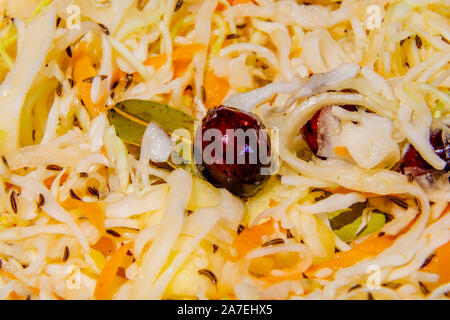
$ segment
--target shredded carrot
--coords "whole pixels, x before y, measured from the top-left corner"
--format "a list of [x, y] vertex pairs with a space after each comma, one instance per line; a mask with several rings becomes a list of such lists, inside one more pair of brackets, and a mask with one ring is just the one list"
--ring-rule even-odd
[[173, 79], [179, 78], [180, 77], [185, 73], [189, 66], [191, 62], [191, 60], [174, 60], [173, 62], [174, 72]]
[[13, 291], [9, 294], [9, 298], [12, 300], [22, 300], [22, 298], [14, 291]]
[[113, 241], [109, 238], [102, 236], [92, 247], [92, 248], [101, 252], [105, 257], [110, 255], [114, 253], [115, 251], [115, 246]]
[[244, 228], [240, 234], [238, 235], [233, 243], [233, 247], [237, 250], [238, 254], [237, 259], [243, 257], [250, 251], [255, 248], [259, 246], [263, 243], [263, 236], [268, 236], [272, 235], [275, 231], [272, 219], [262, 224], [258, 225], [248, 228]]
[[205, 105], [207, 109], [209, 109], [220, 105], [226, 96], [230, 88], [228, 81], [226, 78], [217, 77], [213, 71], [209, 71], [206, 76], [204, 86], [206, 97]]
[[68, 198], [61, 203], [60, 203], [62, 207], [66, 210], [72, 210], [80, 207], [80, 205], [81, 201], [72, 198]]
[[[44, 180], [44, 185], [48, 188], [46, 189], [50, 189], [53, 183], [57, 176], [56, 175], [54, 176], [49, 177]], [[69, 176], [68, 174], [63, 174], [61, 177], [60, 182], [60, 186], [62, 186], [67, 180]]]
[[90, 115], [94, 117], [102, 113], [106, 110], [105, 102], [106, 96], [101, 97], [98, 102], [94, 103], [91, 98], [91, 92], [92, 84], [85, 80], [89, 78], [97, 76], [97, 72], [94, 67], [92, 62], [88, 54], [87, 45], [83, 41], [79, 47], [76, 51], [73, 57], [74, 63], [73, 73], [73, 77], [77, 85], [80, 97], [88, 111], [89, 111]]
[[[206, 47], [202, 44], [193, 43], [175, 48], [172, 54], [172, 61], [174, 69], [174, 79], [182, 76], [189, 66], [193, 58], [194, 54]], [[149, 58], [143, 63], [148, 66], [153, 66], [154, 69], [157, 70], [162, 67], [167, 60], [167, 55], [166, 53], [158, 55]]]
[[195, 54], [206, 47], [202, 44], [193, 43], [188, 45], [181, 46], [177, 48], [173, 51], [172, 59], [173, 59], [174, 74], [173, 78], [175, 79], [182, 76], [188, 68]]
[[349, 267], [364, 259], [376, 256], [377, 255], [392, 245], [394, 241], [395, 237], [386, 235], [379, 238], [377, 233], [356, 245], [351, 250], [336, 253], [331, 259], [317, 265], [310, 267], [306, 272], [307, 277], [314, 277], [314, 274], [319, 270], [323, 268], [328, 268], [336, 271], [341, 268]]
[[0, 274], [14, 280], [18, 280], [16, 276], [9, 272], [3, 269], [0, 269]]
[[116, 81], [120, 81], [125, 79], [127, 73], [123, 71], [119, 70], [115, 71], [117, 72], [114, 72], [112, 80], [113, 82]]
[[163, 53], [165, 54], [162, 54], [150, 57], [143, 63], [148, 66], [152, 66], [155, 70], [157, 70], [163, 66], [167, 59], [167, 54]]
[[259, 278], [259, 279], [271, 284], [274, 284], [279, 283], [285, 281], [294, 281], [298, 280], [302, 278], [302, 273], [294, 273], [292, 274], [280, 276], [271, 276], [273, 275], [266, 276]]
[[127, 73], [123, 71], [119, 70], [117, 70], [113, 73], [112, 80], [111, 78], [112, 83], [124, 81], [126, 79]]
[[111, 298], [112, 294], [112, 287], [117, 275], [118, 270], [122, 265], [124, 261], [127, 256], [127, 252], [133, 247], [133, 243], [131, 242], [124, 245], [113, 254], [111, 256], [103, 270], [102, 270], [99, 278], [96, 284], [94, 295], [95, 299], [100, 300], [107, 300]]
[[83, 57], [88, 55], [89, 53], [88, 43], [86, 41], [82, 41], [80, 42], [79, 43], [77, 49], [73, 51], [72, 58], [75, 61]]
[[279, 202], [272, 199], [270, 199], [269, 206], [270, 208], [271, 206], [271, 208], [276, 206], [280, 203]]
[[135, 259], [133, 254], [128, 254], [131, 252], [129, 251], [128, 251], [126, 256], [121, 266], [122, 269], [126, 270], [132, 264]]
[[88, 219], [98, 230], [102, 232], [105, 229], [104, 224], [104, 218], [105, 214], [103, 209], [99, 203], [95, 202], [85, 203], [83, 201], [82, 210], [86, 215]]
[[440, 217], [441, 218], [450, 212], [450, 204], [448, 205], [447, 205], [446, 209], [443, 211]]
[[103, 145], [100, 150], [103, 155], [107, 156], [107, 151], [105, 145]]
[[217, 8], [216, 6], [217, 11], [221, 12], [221, 11], [225, 10], [226, 6], [221, 3], [218, 3]]
[[343, 156], [349, 156], [350, 154], [348, 150], [345, 146], [338, 146], [334, 148], [334, 152], [336, 155]]
[[253, 4], [253, 1], [251, 0], [228, 0], [228, 1], [231, 6], [240, 4], [244, 4], [252, 2]]
[[34, 295], [39, 296], [40, 292], [40, 289], [36, 287], [32, 287], [31, 290], [36, 294]]
[[206, 47], [202, 44], [194, 43], [178, 47], [173, 51], [172, 55], [172, 59], [175, 60], [192, 60], [194, 54], [200, 51]]
[[20, 194], [20, 187], [14, 185], [8, 182], [6, 182], [4, 183], [5, 187], [5, 190], [8, 191], [13, 188], [19, 191]]
[[[245, 4], [249, 3], [258, 4], [253, 0], [227, 0], [230, 5], [232, 6], [240, 4]], [[224, 4], [220, 3], [219, 3], [217, 7], [218, 12], [219, 11], [222, 11], [226, 9], [226, 6]]]
[[439, 274], [439, 284], [442, 284], [450, 282], [450, 241], [444, 245], [440, 247], [435, 251], [435, 255], [430, 262], [423, 269], [424, 271]]
[[67, 210], [71, 210], [79, 208], [86, 216], [89, 222], [93, 224], [100, 232], [104, 232], [104, 211], [102, 207], [99, 203], [95, 202], [85, 202], [71, 198], [67, 198], [61, 205]]
[[[21, 297], [14, 291], [12, 291], [9, 296], [10, 299], [13, 300], [23, 300], [22, 297]], [[40, 292], [39, 288], [33, 287], [29, 288], [33, 291], [36, 296], [39, 296]]]

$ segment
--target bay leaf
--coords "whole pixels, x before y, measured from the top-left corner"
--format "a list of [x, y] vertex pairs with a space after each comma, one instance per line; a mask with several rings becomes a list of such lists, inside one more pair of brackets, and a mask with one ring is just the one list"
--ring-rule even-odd
[[129, 144], [135, 145], [140, 147], [143, 135], [147, 126], [132, 120], [119, 113], [113, 108], [109, 110], [108, 114], [108, 118], [111, 125], [115, 127], [116, 134], [124, 141]]
[[[148, 124], [153, 121], [155, 122], [170, 135], [177, 129], [183, 129], [188, 130], [191, 138], [189, 141], [183, 140], [180, 142], [188, 144], [188, 149], [192, 151], [192, 140], [194, 137], [194, 124], [197, 119], [179, 110], [164, 104], [158, 102], [145, 100], [138, 100], [133, 99], [119, 102], [111, 109], [108, 112], [108, 119], [111, 125], [115, 127], [116, 134], [126, 143], [140, 148], [144, 133]], [[195, 174], [197, 174], [194, 163], [187, 163], [187, 167]], [[170, 161], [167, 163], [172, 167], [177, 166]], [[181, 164], [180, 167], [185, 167], [185, 164]], [[180, 153], [180, 158], [185, 158]]]
[[133, 100], [127, 100], [117, 103], [112, 110], [118, 112], [124, 116], [142, 124], [147, 124], [154, 120], [156, 122], [169, 133], [171, 133], [177, 129], [188, 129], [193, 137], [194, 131], [194, 122], [198, 120], [182, 111], [158, 102], [146, 100]]

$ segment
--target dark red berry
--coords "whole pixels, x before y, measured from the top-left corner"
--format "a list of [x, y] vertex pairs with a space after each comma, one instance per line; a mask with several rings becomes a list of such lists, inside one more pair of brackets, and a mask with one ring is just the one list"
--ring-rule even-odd
[[[319, 119], [321, 112], [325, 109], [322, 109], [316, 113], [301, 129], [301, 133], [305, 141], [308, 145], [311, 150], [314, 154], [317, 154], [319, 147], [318, 141], [319, 123]], [[357, 107], [352, 105], [345, 105], [341, 107], [348, 111], [352, 111], [353, 112], [357, 111]]]
[[[209, 110], [207, 114], [202, 121], [201, 131], [197, 130], [195, 142], [196, 163], [199, 170], [210, 183], [219, 188], [225, 188], [236, 195], [245, 196], [251, 196], [258, 192], [269, 177], [267, 173], [261, 170], [270, 168], [271, 164], [270, 142], [268, 137], [262, 129], [265, 129], [263, 123], [256, 115], [233, 108], [224, 106], [220, 106]], [[220, 133], [221, 141], [215, 142], [217, 137], [207, 138], [213, 133]], [[268, 157], [261, 157], [260, 151]], [[202, 157], [198, 159], [200, 148]], [[239, 146], [238, 137], [242, 140]], [[220, 149], [213, 147], [221, 145]], [[227, 151], [232, 153], [227, 155]]]
[[317, 154], [319, 148], [318, 143], [318, 123], [321, 111], [320, 111], [315, 114], [311, 120], [310, 120], [302, 127], [301, 132], [304, 139], [313, 153]]
[[[400, 171], [405, 174], [411, 174], [414, 176], [419, 176], [424, 174], [431, 170], [434, 170], [432, 166], [427, 162], [423, 158], [412, 145], [409, 145], [398, 167]], [[450, 145], [448, 142], [448, 140], [443, 138], [442, 130], [434, 130], [430, 135], [429, 140], [435, 151], [438, 156], [446, 162], [446, 166], [444, 169], [445, 172], [448, 172], [450, 168]]]

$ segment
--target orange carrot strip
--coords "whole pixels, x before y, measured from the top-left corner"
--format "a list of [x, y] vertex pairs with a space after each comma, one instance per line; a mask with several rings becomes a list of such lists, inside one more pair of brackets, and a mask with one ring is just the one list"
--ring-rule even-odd
[[[172, 53], [172, 61], [174, 72], [173, 79], [179, 78], [184, 74], [191, 63], [195, 53], [196, 53], [206, 47], [202, 44], [196, 43], [189, 44], [175, 48]], [[144, 63], [145, 65], [149, 66], [153, 66], [154, 69], [157, 70], [162, 67], [167, 60], [167, 54], [164, 53], [159, 55], [148, 58]]]
[[88, 55], [89, 53], [88, 43], [85, 41], [83, 41], [79, 43], [77, 49], [73, 51], [72, 57], [73, 61], [79, 60], [81, 58]]
[[441, 218], [450, 212], [450, 204], [448, 205], [447, 206], [445, 210], [444, 210], [439, 218]]
[[192, 60], [194, 54], [206, 47], [202, 44], [194, 43], [192, 44], [184, 45], [177, 48], [173, 51], [172, 55], [172, 59], [175, 60]]
[[167, 58], [167, 54], [163, 53], [165, 54], [162, 54], [150, 57], [143, 63], [148, 66], [153, 66], [154, 69], [157, 70], [166, 62]]
[[85, 214], [91, 224], [92, 223], [101, 233], [104, 229], [104, 211], [102, 207], [99, 203], [95, 202], [84, 202], [73, 198], [69, 198], [60, 204], [67, 210], [72, 210], [78, 208]]
[[[193, 44], [184, 45], [177, 48], [173, 50], [172, 55], [172, 61], [187, 60], [192, 60], [195, 53], [203, 49], [205, 46], [202, 44], [193, 43]], [[157, 69], [158, 69], [166, 62], [167, 58], [167, 54], [164, 53], [162, 54], [150, 57], [143, 63], [146, 65], [150, 65]]]
[[95, 202], [90, 202], [88, 203], [83, 203], [82, 207], [81, 208], [83, 212], [87, 217], [89, 222], [91, 222], [99, 231], [103, 231], [105, 229], [104, 224], [104, 218], [105, 214], [103, 209], [99, 203]]
[[32, 287], [31, 290], [36, 294], [34, 295], [39, 296], [40, 292], [40, 289], [36, 287]]
[[281, 202], [276, 201], [272, 199], [270, 199], [269, 203], [269, 207], [271, 207], [271, 208], [276, 206]]
[[271, 276], [273, 275], [266, 276], [259, 278], [259, 279], [271, 284], [274, 284], [279, 283], [285, 281], [293, 281], [298, 280], [302, 278], [302, 273], [294, 273], [292, 274], [280, 276]]
[[[195, 53], [203, 49], [205, 46], [201, 44], [194, 43], [192, 44], [185, 45], [175, 48], [172, 54], [172, 61], [174, 69], [174, 79], [182, 76], [187, 69], [192, 60]], [[144, 64], [149, 66], [153, 66], [156, 71], [167, 61], [167, 56], [165, 53], [160, 55], [154, 56], [147, 59]]]
[[121, 268], [125, 270], [129, 268], [128, 267], [132, 264], [135, 259], [133, 255], [128, 255], [128, 252], [121, 266]]
[[[49, 177], [44, 180], [44, 185], [48, 188], [46, 189], [50, 189], [53, 183], [57, 176], [56, 175], [54, 176]], [[61, 177], [60, 182], [60, 186], [64, 184], [65, 183], [69, 176], [68, 174], [63, 174]]]
[[7, 277], [13, 280], [18, 280], [18, 278], [16, 276], [9, 272], [3, 269], [0, 269], [0, 274], [2, 274], [2, 275]]
[[51, 187], [51, 186], [56, 178], [56, 176], [52, 176], [52, 177], [47, 178], [44, 180], [44, 184], [47, 188], [48, 189], [52, 188]]
[[115, 251], [115, 247], [114, 242], [110, 239], [106, 237], [101, 237], [92, 247], [92, 248], [101, 252], [105, 257], [110, 255], [114, 253]]
[[20, 187], [18, 187], [8, 182], [6, 182], [4, 183], [5, 187], [6, 191], [7, 191], [13, 188], [15, 189], [19, 189], [20, 191]]
[[429, 264], [424, 267], [423, 270], [428, 272], [435, 273], [439, 274], [439, 284], [442, 284], [450, 282], [450, 241], [444, 245], [440, 247], [435, 251], [435, 255]]
[[74, 60], [73, 77], [75, 81], [78, 88], [79, 94], [87, 110], [89, 111], [90, 115], [94, 117], [102, 113], [106, 110], [105, 101], [106, 97], [105, 96], [99, 99], [98, 103], [94, 103], [91, 98], [91, 92], [92, 84], [85, 80], [89, 78], [97, 76], [97, 72], [94, 67], [88, 54], [87, 46], [84, 43], [76, 52], [74, 56]]
[[80, 203], [83, 202], [69, 197], [61, 203], [59, 204], [66, 210], [72, 210], [80, 207]]
[[9, 298], [12, 300], [22, 300], [22, 298], [14, 291], [13, 291], [9, 294]]
[[100, 300], [107, 300], [111, 298], [112, 294], [111, 290], [118, 270], [123, 263], [127, 255], [127, 251], [133, 247], [133, 243], [131, 242], [124, 245], [119, 249], [111, 256], [103, 270], [102, 270], [99, 278], [96, 284], [94, 295], [95, 299]]
[[126, 79], [126, 77], [127, 73], [120, 70], [116, 70], [113, 74], [112, 79], [111, 78], [112, 83], [119, 82], [120, 82]]
[[173, 62], [174, 72], [173, 79], [179, 78], [180, 77], [185, 73], [189, 66], [191, 62], [191, 60], [174, 60]]
[[349, 267], [364, 259], [376, 256], [377, 255], [392, 245], [394, 241], [395, 237], [386, 235], [378, 238], [378, 232], [362, 242], [356, 245], [350, 250], [336, 253], [333, 258], [317, 265], [310, 267], [306, 272], [307, 277], [314, 277], [314, 274], [319, 270], [323, 268], [329, 268], [335, 271], [341, 268]]
[[251, 0], [228, 0], [228, 2], [229, 2], [231, 6], [241, 4], [249, 3], [250, 2], [254, 2]]
[[213, 71], [210, 71], [206, 76], [204, 86], [205, 91], [206, 95], [206, 100], [205, 104], [207, 109], [209, 109], [220, 105], [226, 96], [230, 88], [227, 78], [223, 78], [217, 77]]
[[334, 152], [336, 155], [343, 156], [349, 156], [350, 154], [348, 150], [345, 146], [338, 146], [334, 148]]
[[237, 250], [238, 254], [238, 259], [245, 256], [248, 252], [255, 248], [259, 246], [263, 243], [263, 236], [268, 236], [272, 235], [275, 231], [272, 219], [262, 224], [254, 226], [250, 228], [244, 228], [242, 232], [238, 235], [233, 243], [233, 247]]

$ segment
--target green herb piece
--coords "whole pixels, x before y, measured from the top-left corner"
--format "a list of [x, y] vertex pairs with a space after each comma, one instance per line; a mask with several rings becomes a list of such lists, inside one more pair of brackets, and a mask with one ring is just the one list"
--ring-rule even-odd
[[353, 204], [350, 208], [338, 211], [334, 213], [329, 214], [330, 224], [333, 230], [338, 230], [352, 223], [362, 215], [362, 212], [366, 205], [365, 201], [360, 203]]
[[383, 213], [376, 211], [372, 212], [370, 217], [367, 217], [370, 219], [367, 225], [358, 233], [357, 232], [362, 222], [362, 218], [361, 216], [356, 219], [351, 223], [340, 228], [334, 231], [338, 237], [342, 240], [346, 242], [351, 240], [371, 234], [379, 230], [385, 225], [386, 221], [386, 217]]

